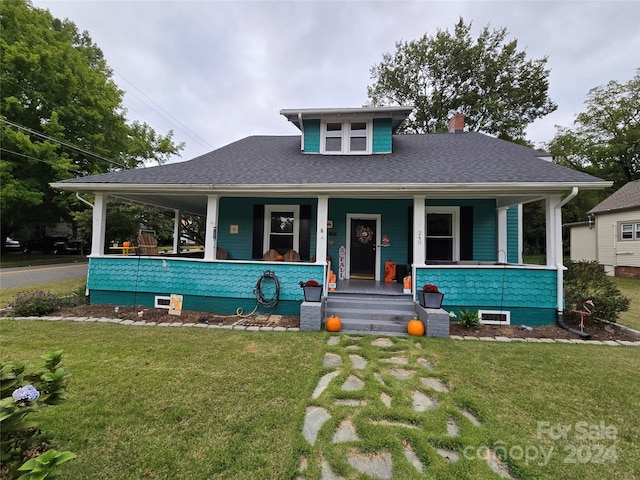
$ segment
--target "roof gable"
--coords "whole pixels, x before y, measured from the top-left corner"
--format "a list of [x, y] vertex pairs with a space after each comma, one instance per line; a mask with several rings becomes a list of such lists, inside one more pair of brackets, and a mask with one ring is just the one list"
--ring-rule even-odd
[[640, 180], [629, 182], [622, 187], [593, 208], [588, 212], [595, 214], [618, 210], [633, 208], [640, 208]]

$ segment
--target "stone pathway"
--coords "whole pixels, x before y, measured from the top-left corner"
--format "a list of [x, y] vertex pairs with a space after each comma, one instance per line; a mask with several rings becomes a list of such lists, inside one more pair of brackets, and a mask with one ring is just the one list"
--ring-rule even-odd
[[[464, 456], [463, 447], [444, 449], [443, 445], [461, 445], [461, 431], [468, 435], [471, 429], [482, 428], [482, 422], [466, 408], [455, 404], [450, 397], [452, 390], [445, 380], [439, 377], [438, 366], [412, 337], [399, 338], [353, 337], [339, 333], [330, 337], [322, 362], [325, 372], [320, 378], [312, 394], [307, 408], [302, 430], [311, 450], [300, 458], [297, 480], [334, 480], [359, 477], [386, 480], [400, 478], [401, 472], [412, 468], [417, 476], [425, 474], [431, 478], [434, 474], [429, 472], [435, 464], [440, 469], [460, 461], [486, 462], [486, 466], [502, 478], [514, 478], [492, 450], [481, 446], [476, 457], [469, 459]], [[381, 435], [396, 437], [402, 449], [392, 449], [388, 442], [378, 449], [371, 450], [371, 438], [377, 439]], [[409, 440], [408, 431], [426, 431], [428, 446]], [[388, 412], [389, 417], [385, 418], [363, 409], [370, 406]], [[434, 419], [442, 425], [433, 432]], [[452, 444], [446, 438], [454, 439]], [[358, 354], [352, 353], [357, 348]]]

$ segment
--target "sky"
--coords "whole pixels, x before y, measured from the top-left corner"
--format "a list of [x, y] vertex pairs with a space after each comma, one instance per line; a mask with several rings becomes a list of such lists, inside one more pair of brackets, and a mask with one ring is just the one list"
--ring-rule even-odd
[[384, 53], [393, 52], [397, 41], [408, 41], [443, 30], [452, 31], [460, 17], [473, 24], [472, 35], [475, 39], [483, 27], [508, 29], [508, 40], [517, 39], [519, 49], [524, 49], [528, 59], [548, 58], [550, 98], [559, 106], [555, 112], [533, 122], [527, 130], [527, 138], [540, 148], [554, 137], [557, 125], [571, 127], [576, 114], [584, 110], [589, 90], [613, 80], [628, 83], [640, 66], [640, 1], [346, 1], [270, 1], [32, 0], [35, 7], [50, 10], [54, 17], [72, 20], [80, 30], [87, 30], [114, 72], [113, 79], [125, 93], [124, 102], [129, 120], [145, 121], [161, 135], [173, 129], [175, 140], [187, 143], [180, 157], [170, 161], [188, 160], [250, 135], [298, 135], [299, 130], [278, 113], [283, 108], [359, 107], [367, 103], [367, 86], [372, 84], [370, 68], [381, 61]]

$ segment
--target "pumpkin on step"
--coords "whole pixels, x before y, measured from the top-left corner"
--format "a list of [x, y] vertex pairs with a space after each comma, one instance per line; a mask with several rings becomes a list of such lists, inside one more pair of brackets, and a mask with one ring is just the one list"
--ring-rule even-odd
[[417, 336], [424, 336], [425, 332], [425, 328], [423, 322], [415, 318], [408, 322], [407, 329], [408, 335]]
[[341, 321], [339, 317], [337, 316], [331, 316], [327, 318], [326, 325], [326, 330], [330, 332], [339, 332], [341, 329]]

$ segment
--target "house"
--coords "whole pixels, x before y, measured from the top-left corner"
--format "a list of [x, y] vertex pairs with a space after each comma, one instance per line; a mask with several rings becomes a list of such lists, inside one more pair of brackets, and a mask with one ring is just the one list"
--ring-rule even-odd
[[570, 239], [571, 261], [577, 261], [584, 260], [597, 262], [603, 265], [608, 275], [640, 277], [640, 179], [628, 183], [589, 211], [589, 222], [570, 225]]
[[[602, 189], [611, 183], [555, 164], [543, 152], [478, 133], [464, 131], [464, 115], [453, 116], [448, 134], [400, 135], [395, 132], [412, 111], [410, 106], [318, 109], [286, 109], [279, 112], [300, 132], [290, 136], [250, 136], [186, 162], [109, 173], [55, 183], [53, 187], [94, 195], [93, 237], [87, 284], [93, 303], [153, 305], [169, 294], [183, 294], [185, 309], [230, 312], [253, 309], [256, 303], [256, 286], [266, 271], [278, 277], [278, 313], [299, 314], [304, 294], [298, 282], [313, 279], [324, 285], [326, 302], [355, 280], [371, 287], [393, 287], [383, 281], [386, 267], [396, 266], [396, 278], [411, 273], [410, 301], [423, 284], [436, 284], [445, 295], [443, 307], [454, 312], [463, 308], [479, 310], [498, 322], [552, 324], [563, 308], [562, 280], [561, 207], [583, 189]], [[143, 255], [127, 257], [106, 248], [105, 229], [107, 200], [112, 197], [174, 210], [178, 230], [182, 212], [206, 216], [206, 240], [201, 258], [181, 257], [176, 248], [173, 256]], [[546, 265], [527, 265], [522, 262], [522, 204], [540, 200], [546, 201]], [[329, 270], [338, 280], [334, 292], [327, 289]]]

